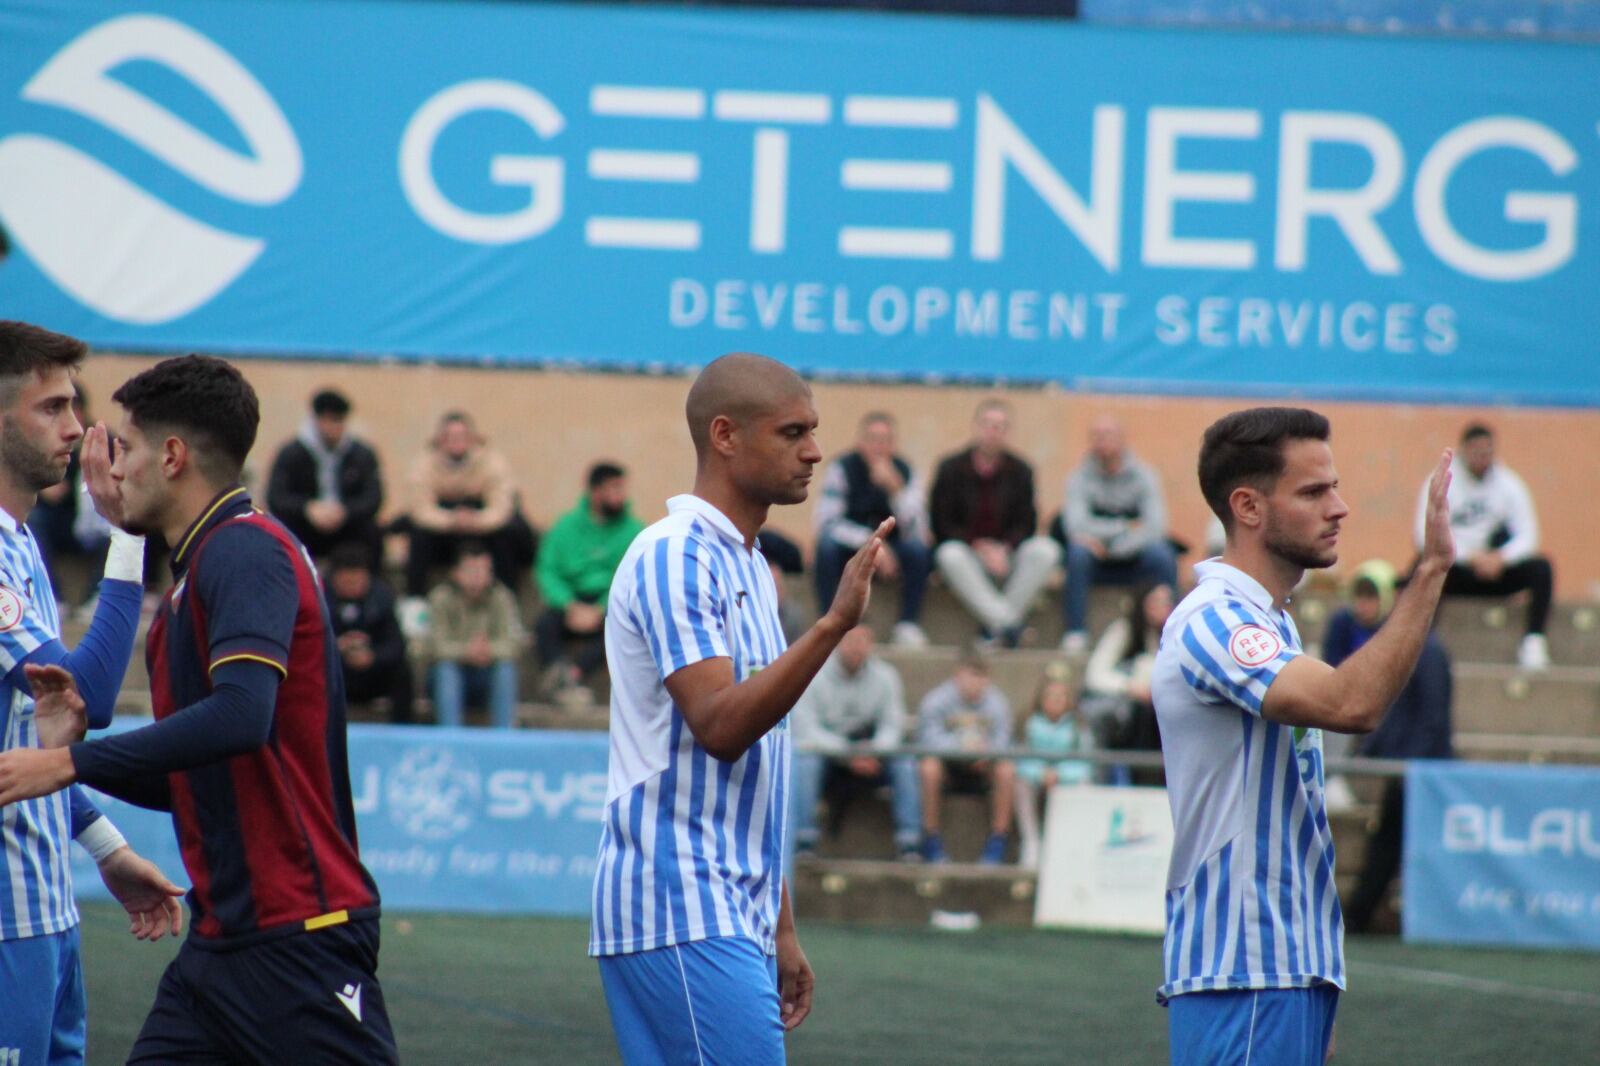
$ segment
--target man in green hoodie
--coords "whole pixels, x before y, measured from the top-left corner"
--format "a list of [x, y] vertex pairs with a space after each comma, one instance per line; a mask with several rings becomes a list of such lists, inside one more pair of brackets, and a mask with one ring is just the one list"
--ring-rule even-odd
[[537, 650], [544, 670], [543, 687], [549, 696], [577, 690], [586, 676], [604, 663], [605, 651], [602, 637], [606, 604], [613, 575], [634, 538], [645, 526], [632, 512], [627, 496], [626, 472], [615, 463], [599, 462], [590, 469], [587, 479], [588, 490], [575, 507], [559, 518], [542, 541], [535, 572], [545, 608], [536, 625]]

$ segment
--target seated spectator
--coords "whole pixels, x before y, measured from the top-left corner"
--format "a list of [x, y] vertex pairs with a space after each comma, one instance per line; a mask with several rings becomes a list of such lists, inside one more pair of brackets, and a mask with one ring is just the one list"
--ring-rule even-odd
[[341, 658], [346, 695], [351, 704], [364, 704], [380, 698], [389, 702], [391, 720], [402, 725], [414, 721], [413, 672], [397, 617], [394, 593], [380, 577], [375, 576], [372, 556], [366, 543], [346, 543], [333, 548], [325, 592], [332, 625]]
[[1093, 783], [1095, 767], [1091, 762], [1065, 757], [1094, 748], [1093, 741], [1077, 709], [1077, 693], [1070, 664], [1056, 661], [1047, 667], [1036, 692], [1031, 712], [1025, 724], [1025, 746], [1045, 757], [1021, 759], [1017, 765], [1017, 817], [1021, 851], [1021, 866], [1037, 868], [1039, 851], [1038, 807], [1040, 792], [1045, 794], [1058, 785], [1079, 785]]
[[764, 527], [757, 533], [757, 541], [764, 557], [784, 575], [795, 576], [803, 574], [804, 568], [803, 554], [798, 544], [791, 538], [771, 527]]
[[874, 636], [870, 628], [861, 624], [847, 633], [796, 705], [793, 713], [791, 741], [796, 748], [792, 765], [793, 822], [797, 855], [814, 854], [819, 838], [816, 816], [818, 798], [829, 781], [848, 786], [876, 788], [886, 784], [891, 788], [896, 850], [902, 858], [917, 858], [920, 810], [916, 772], [910, 757], [888, 757], [879, 753], [901, 746], [904, 740], [905, 710], [903, 686], [896, 668], [874, 654]]
[[1027, 463], [1005, 448], [1011, 424], [1010, 406], [1000, 399], [981, 402], [974, 416], [972, 445], [940, 462], [931, 492], [929, 511], [937, 565], [950, 589], [980, 624], [984, 638], [1013, 648], [1019, 643], [1027, 613], [1059, 561], [1061, 548], [1050, 537], [1037, 535], [1033, 471]]
[[[1002, 692], [990, 680], [988, 663], [978, 652], [968, 652], [957, 665], [953, 677], [927, 693], [919, 709], [919, 746], [938, 751], [977, 753], [1006, 749], [1012, 738], [1011, 707]], [[931, 863], [948, 862], [940, 831], [942, 798], [946, 787], [965, 792], [990, 792], [991, 827], [979, 861], [992, 865], [1002, 863], [1014, 807], [1015, 764], [1003, 759], [949, 760], [929, 755], [921, 760], [919, 771], [922, 790], [923, 855]]]
[[376, 517], [384, 499], [377, 453], [346, 429], [351, 406], [344, 394], [324, 389], [311, 398], [311, 411], [298, 436], [281, 447], [271, 467], [267, 497], [268, 510], [296, 535], [314, 557], [325, 558], [334, 546], [352, 541], [366, 546], [374, 566], [381, 563], [381, 541]]
[[811, 620], [801, 606], [788, 593], [785, 582], [785, 573], [779, 563], [768, 559], [768, 567], [772, 578], [777, 599], [780, 626], [787, 645], [794, 643], [810, 628]]
[[486, 707], [492, 727], [508, 728], [513, 724], [518, 682], [517, 662], [524, 639], [516, 601], [510, 590], [495, 579], [490, 553], [484, 544], [469, 541], [462, 545], [448, 579], [433, 590], [428, 599], [430, 622], [428, 643], [432, 664], [432, 689], [436, 722], [446, 726], [461, 726], [466, 705]]
[[[1475, 422], [1464, 429], [1452, 467], [1449, 502], [1456, 557], [1444, 584], [1444, 596], [1506, 596], [1526, 590], [1530, 593], [1524, 634], [1517, 659], [1525, 669], [1543, 669], [1551, 665], [1545, 633], [1553, 595], [1553, 573], [1550, 561], [1539, 553], [1539, 528], [1533, 503], [1523, 480], [1495, 459], [1495, 442], [1491, 429]], [[1424, 485], [1416, 520], [1417, 545], [1420, 549], [1426, 504], [1426, 489]]]
[[406, 580], [408, 597], [425, 595], [433, 569], [451, 564], [461, 543], [468, 540], [484, 543], [491, 554], [496, 578], [510, 590], [520, 587], [523, 568], [519, 561], [521, 533], [510, 466], [500, 453], [490, 448], [466, 413], [452, 412], [442, 417], [434, 439], [413, 465], [409, 479], [410, 496], [407, 526], [409, 545]]
[[[33, 534], [53, 587], [60, 597], [65, 587], [57, 565], [64, 558], [82, 558], [87, 574], [98, 573], [103, 566], [103, 557], [110, 540], [110, 527], [89, 499], [82, 475], [80, 450], [74, 448], [63, 480], [40, 491], [25, 524]], [[77, 392], [72, 402], [74, 413], [81, 425], [90, 427], [86, 394], [81, 383], [77, 383]], [[92, 599], [97, 588], [91, 579], [84, 589], [86, 597]]]
[[541, 686], [544, 694], [556, 696], [579, 690], [584, 679], [605, 661], [603, 627], [611, 579], [631, 543], [645, 525], [631, 512], [625, 470], [612, 462], [595, 463], [587, 475], [587, 490], [574, 508], [559, 518], [546, 534], [535, 570], [544, 608], [536, 624], [537, 651], [546, 675]]
[[1091, 425], [1089, 454], [1066, 482], [1064, 516], [1067, 536], [1063, 650], [1073, 654], [1088, 650], [1087, 617], [1090, 589], [1095, 584], [1132, 585], [1154, 581], [1176, 586], [1176, 554], [1168, 539], [1166, 504], [1159, 476], [1127, 449], [1123, 427], [1112, 417], [1101, 417]]
[[[1085, 713], [1101, 746], [1113, 750], [1161, 751], [1161, 740], [1152, 700], [1151, 678], [1162, 632], [1175, 603], [1173, 586], [1159, 582], [1139, 588], [1132, 597], [1128, 614], [1111, 622], [1097, 642], [1087, 665]], [[1160, 783], [1165, 777], [1159, 769], [1143, 770], [1130, 775], [1124, 770], [1113, 777], [1119, 781], [1136, 780], [1142, 783]]]
[[924, 647], [928, 641], [918, 622], [933, 557], [927, 543], [927, 518], [922, 485], [907, 461], [896, 452], [895, 424], [890, 414], [868, 413], [860, 422], [855, 449], [834, 460], [825, 471], [820, 498], [814, 512], [816, 535], [815, 573], [818, 611], [826, 611], [832, 602], [845, 565], [885, 519], [893, 515], [897, 523], [879, 553], [875, 573], [884, 580], [901, 580], [899, 617], [891, 641], [898, 646]]
[[[1429, 633], [1412, 677], [1386, 714], [1379, 728], [1359, 741], [1358, 754], [1369, 757], [1398, 759], [1453, 758], [1452, 723], [1453, 685], [1449, 655], [1435, 634]], [[1365, 864], [1345, 912], [1346, 928], [1353, 932], [1366, 932], [1376, 909], [1400, 868], [1403, 835], [1404, 779], [1397, 777], [1385, 781], [1378, 822], [1368, 841]], [[1351, 586], [1351, 603], [1330, 617], [1324, 640], [1324, 660], [1334, 668], [1361, 648], [1383, 624], [1395, 602], [1395, 570], [1386, 563], [1374, 562], [1359, 567]]]

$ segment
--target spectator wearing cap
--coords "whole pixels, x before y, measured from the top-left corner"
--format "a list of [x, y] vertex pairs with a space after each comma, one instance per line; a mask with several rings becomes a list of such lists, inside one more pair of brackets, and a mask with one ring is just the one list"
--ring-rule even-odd
[[325, 590], [328, 609], [340, 656], [346, 695], [351, 704], [365, 704], [380, 699], [388, 701], [391, 720], [400, 725], [413, 721], [414, 695], [413, 671], [397, 616], [395, 593], [374, 571], [373, 560], [365, 544], [346, 542], [333, 549]]
[[349, 541], [364, 545], [375, 565], [381, 558], [381, 543], [376, 518], [384, 499], [379, 462], [375, 451], [348, 431], [351, 403], [342, 393], [331, 389], [318, 392], [312, 399], [310, 414], [296, 438], [283, 445], [272, 464], [267, 495], [268, 510], [296, 535], [315, 558], [324, 558], [338, 545]]
[[603, 630], [608, 595], [614, 574], [629, 546], [645, 525], [633, 514], [628, 496], [626, 470], [612, 462], [598, 462], [590, 468], [586, 481], [587, 489], [574, 507], [555, 521], [544, 538], [535, 571], [544, 608], [535, 625], [538, 654], [546, 673], [543, 687], [546, 695], [557, 695], [576, 686], [605, 661]]

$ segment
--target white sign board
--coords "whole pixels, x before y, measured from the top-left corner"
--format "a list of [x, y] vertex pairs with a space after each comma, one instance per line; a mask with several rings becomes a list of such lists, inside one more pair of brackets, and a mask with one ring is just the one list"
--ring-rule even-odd
[[1165, 881], [1174, 836], [1166, 790], [1153, 788], [1057, 787], [1049, 794], [1042, 842], [1035, 916], [1035, 925], [1161, 934], [1165, 931]]

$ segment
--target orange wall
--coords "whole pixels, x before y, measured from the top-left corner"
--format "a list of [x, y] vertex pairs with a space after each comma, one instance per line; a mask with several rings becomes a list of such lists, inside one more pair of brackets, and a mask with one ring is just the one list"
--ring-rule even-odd
[[[355, 405], [353, 425], [381, 454], [391, 510], [402, 505], [404, 471], [444, 411], [465, 408], [513, 462], [531, 518], [542, 527], [577, 498], [588, 463], [601, 457], [619, 460], [631, 470], [635, 503], [646, 521], [664, 514], [664, 498], [691, 486], [694, 457], [681, 418], [687, 378], [581, 372], [253, 359], [241, 362], [262, 400], [261, 443], [251, 460], [256, 477], [263, 481], [277, 445], [296, 431], [313, 391], [332, 385], [347, 391]], [[1376, 555], [1407, 563], [1416, 494], [1439, 449], [1452, 443], [1464, 422], [1481, 417], [1497, 428], [1503, 460], [1525, 478], [1539, 508], [1545, 550], [1555, 559], [1559, 596], [1600, 599], [1600, 539], [1593, 535], [1596, 501], [1600, 501], [1600, 411], [1405, 406], [1315, 403], [1333, 421], [1335, 454], [1351, 513], [1341, 551], [1347, 566]], [[1014, 442], [1038, 472], [1042, 515], [1060, 507], [1064, 477], [1085, 450], [1087, 422], [1098, 412], [1112, 412], [1126, 421], [1133, 450], [1163, 473], [1175, 534], [1200, 546], [1209, 514], [1196, 488], [1194, 469], [1199, 438], [1208, 423], [1227, 411], [1265, 401], [1085, 395], [1050, 388], [996, 390], [951, 386], [817, 383], [815, 389], [825, 453], [848, 448], [856, 419], [869, 409], [884, 408], [899, 417], [903, 452], [929, 475], [934, 459], [963, 443], [974, 402], [999, 390], [1015, 405]], [[84, 382], [102, 417], [116, 384], [156, 360], [138, 356], [96, 356], [85, 369]], [[810, 504], [775, 512], [774, 525], [808, 539]]]

